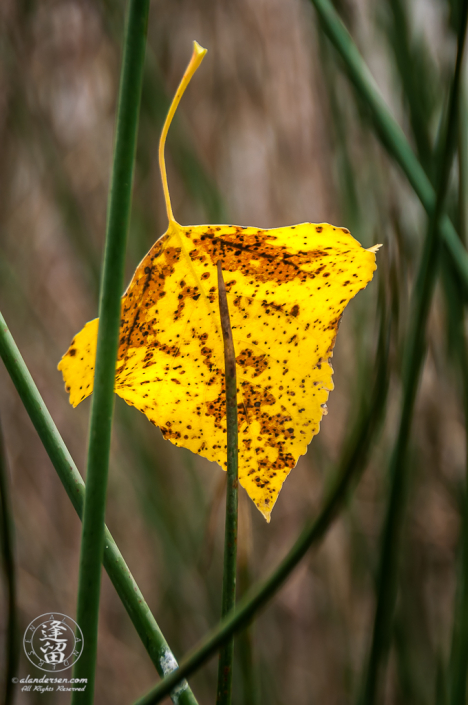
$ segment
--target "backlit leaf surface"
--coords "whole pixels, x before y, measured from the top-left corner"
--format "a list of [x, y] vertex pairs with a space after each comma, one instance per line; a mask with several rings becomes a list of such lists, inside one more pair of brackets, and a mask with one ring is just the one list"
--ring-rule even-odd
[[[308, 223], [271, 230], [225, 225], [184, 227], [172, 221], [166, 234], [156, 242], [137, 269], [122, 302], [122, 315], [115, 392], [160, 427], [165, 438], [226, 467], [226, 428], [223, 347], [219, 315], [216, 264], [221, 259], [227, 291], [237, 361], [239, 437], [239, 480], [267, 521], [285, 479], [318, 430], [329, 392], [333, 389], [331, 357], [341, 316], [349, 300], [370, 281], [376, 266], [374, 248], [365, 251], [346, 229]], [[94, 319], [77, 335], [59, 364], [74, 407], [92, 393], [98, 322]]]

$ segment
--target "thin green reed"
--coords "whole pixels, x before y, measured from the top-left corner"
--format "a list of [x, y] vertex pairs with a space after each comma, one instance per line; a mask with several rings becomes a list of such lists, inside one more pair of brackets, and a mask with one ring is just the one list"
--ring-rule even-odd
[[458, 132], [458, 165], [459, 187], [458, 209], [459, 227], [460, 236], [462, 243], [466, 246], [468, 239], [468, 95], [466, 61], [465, 61], [460, 94], [459, 109]]
[[[238, 433], [236, 360], [225, 284], [222, 272], [221, 262], [217, 261], [218, 283], [219, 306], [224, 349], [227, 440], [227, 477], [223, 584], [222, 597], [222, 617], [226, 617], [234, 609], [236, 598], [237, 556], [238, 515]], [[219, 656], [217, 696], [217, 705], [230, 705], [232, 697], [234, 639], [232, 635], [222, 646]]]
[[389, 378], [388, 353], [390, 334], [390, 327], [382, 315], [381, 330], [370, 397], [363, 398], [350, 435], [345, 445], [339, 464], [339, 468], [330, 491], [317, 517], [306, 525], [292, 548], [274, 572], [265, 580], [251, 589], [239, 602], [235, 610], [225, 617], [181, 662], [179, 669], [168, 676], [156, 687], [134, 704], [137, 705], [153, 705], [159, 702], [171, 692], [181, 679], [195, 672], [218, 651], [223, 644], [234, 634], [246, 626], [259, 610], [264, 607], [282, 586], [312, 545], [317, 544], [324, 536], [337, 516], [345, 501], [352, 485], [363, 471], [369, 458], [370, 450], [381, 426], [386, 406]]
[[403, 0], [388, 0], [385, 4], [388, 9], [386, 27], [387, 35], [393, 50], [393, 55], [407, 104], [412, 135], [419, 159], [426, 173], [432, 181], [434, 166], [432, 155], [432, 142], [430, 130], [430, 120], [436, 107], [434, 99], [431, 99], [431, 91], [434, 81], [434, 67], [428, 63], [429, 57], [423, 37], [414, 37], [411, 29], [410, 22], [411, 5]]
[[127, 233], [129, 225], [133, 176], [149, 7], [149, 0], [129, 0], [117, 117], [117, 126], [108, 214], [105, 250], [99, 308], [100, 319], [97, 346], [86, 477], [88, 488], [84, 504], [77, 610], [77, 621], [82, 630], [86, 646], [74, 669], [75, 678], [88, 678], [85, 691], [74, 691], [72, 698], [73, 705], [93, 703], [94, 696], [101, 569], [104, 547], [106, 493], [114, 402], [114, 380], [118, 345]]
[[[380, 93], [371, 74], [343, 23], [329, 0], [310, 0], [316, 9], [324, 30], [343, 61], [346, 72], [371, 117], [377, 133], [390, 155], [400, 166], [429, 216], [432, 217], [436, 201], [436, 195], [428, 177], [411, 148], [401, 128], [391, 114]], [[441, 215], [439, 228], [454, 265], [460, 274], [465, 287], [468, 288], [468, 254], [458, 238], [455, 228], [447, 215]]]
[[[461, 516], [461, 527], [459, 543], [457, 586], [455, 601], [452, 634], [452, 644], [449, 668], [449, 705], [465, 705], [467, 690], [468, 652], [468, 346], [465, 331], [465, 308], [467, 301], [457, 277], [452, 272], [445, 259], [444, 264], [443, 277], [446, 299], [449, 350], [453, 353], [459, 372], [457, 378], [462, 380], [461, 391], [465, 424], [466, 450], [466, 469], [464, 486], [461, 490], [460, 512]], [[460, 92], [458, 130], [458, 146], [459, 188], [458, 197], [460, 229], [461, 239], [466, 242], [466, 183], [468, 164], [467, 138], [466, 71]]]
[[[465, 333], [465, 307], [468, 302], [462, 285], [445, 255], [443, 259], [442, 277], [446, 300], [447, 344], [449, 355], [458, 370], [457, 380], [461, 380], [461, 397], [465, 423], [466, 449], [466, 470], [464, 487], [460, 489], [460, 503], [461, 525], [457, 561], [457, 582], [453, 618], [451, 651], [448, 672], [448, 686], [445, 700], [451, 705], [462, 705], [466, 703], [468, 661], [468, 345]], [[466, 74], [466, 62], [465, 60], [459, 95], [458, 138], [458, 211], [460, 238], [463, 243], [467, 243], [467, 226], [468, 150], [468, 122]]]
[[[80, 519], [82, 518], [86, 491], [85, 484], [64, 442], [60, 435], [0, 312], [0, 355], [47, 453]], [[176, 664], [175, 658], [113, 538], [106, 526], [105, 534], [103, 564], [141, 640], [160, 676], [164, 676], [168, 668], [168, 664]], [[179, 705], [197, 705], [197, 701], [188, 686], [174, 695], [172, 700]]]
[[[460, 492], [461, 529], [459, 543], [457, 582], [452, 631], [452, 645], [448, 673], [449, 677], [448, 700], [449, 705], [465, 705], [466, 701], [468, 658], [468, 490], [468, 446], [466, 452], [466, 470], [465, 483]], [[465, 433], [468, 440], [468, 350], [464, 327], [464, 307], [466, 303], [463, 299], [461, 286], [457, 278], [453, 276], [453, 271], [444, 258], [443, 280], [446, 298], [449, 349], [459, 370], [457, 378], [462, 380], [461, 392], [465, 422]], [[459, 198], [463, 193], [460, 189]]]
[[19, 664], [20, 646], [18, 635], [18, 612], [17, 608], [16, 567], [14, 551], [14, 526], [12, 510], [10, 500], [8, 471], [6, 451], [1, 423], [0, 424], [0, 547], [2, 558], [2, 567], [6, 584], [6, 595], [7, 613], [5, 641], [5, 662], [2, 703], [6, 705], [11, 705], [14, 697], [14, 687], [13, 679], [17, 674]]
[[[452, 659], [450, 677], [450, 705], [462, 705], [466, 704], [468, 660], [468, 347], [464, 327], [465, 319], [463, 306], [459, 305], [457, 310], [458, 316], [458, 343], [457, 348], [461, 377], [463, 381], [463, 394], [465, 425], [465, 433], [467, 448], [465, 484], [463, 495], [463, 505], [461, 543], [461, 560], [458, 596], [453, 627], [454, 633]], [[468, 102], [466, 62], [460, 94], [460, 103], [458, 131], [459, 193], [459, 224], [461, 240], [466, 244], [468, 236]]]
[[454, 151], [462, 61], [468, 12], [468, 0], [464, 0], [459, 32], [457, 57], [449, 104], [441, 162], [436, 176], [437, 186], [435, 207], [431, 216], [411, 302], [411, 314], [403, 357], [403, 397], [397, 438], [390, 461], [390, 475], [391, 481], [390, 496], [381, 541], [380, 560], [377, 590], [377, 601], [371, 649], [361, 699], [362, 705], [373, 705], [378, 697], [379, 679], [390, 645], [394, 606], [396, 595], [401, 526], [404, 514], [406, 484], [407, 480], [407, 453], [416, 398], [425, 355], [425, 330], [437, 274], [441, 240], [439, 226], [449, 182], [450, 171]]
[[[454, 633], [453, 640], [453, 649], [451, 659], [449, 701], [450, 705], [465, 705], [467, 692], [468, 648], [468, 488], [468, 457], [465, 484], [463, 491], [463, 509], [460, 554], [460, 561], [458, 593], [453, 626]], [[463, 349], [460, 362], [463, 366], [461, 371], [463, 378], [463, 393], [465, 424], [465, 432], [468, 439], [468, 355], [466, 347], [466, 340], [463, 340]]]

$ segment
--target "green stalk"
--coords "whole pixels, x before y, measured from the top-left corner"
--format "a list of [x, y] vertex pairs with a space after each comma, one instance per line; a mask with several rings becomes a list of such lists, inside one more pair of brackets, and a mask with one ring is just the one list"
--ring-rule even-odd
[[421, 56], [425, 55], [426, 49], [422, 38], [418, 37], [417, 45], [412, 35], [409, 20], [410, 5], [403, 0], [387, 0], [388, 12], [388, 33], [396, 66], [408, 108], [412, 136], [420, 162], [426, 173], [431, 177], [434, 166], [432, 151], [432, 144], [429, 127], [431, 112], [431, 106], [427, 94], [433, 82], [432, 77], [422, 64]]
[[390, 462], [390, 474], [391, 482], [390, 497], [381, 540], [381, 549], [377, 591], [377, 603], [369, 661], [361, 701], [363, 705], [373, 705], [376, 701], [380, 673], [389, 649], [397, 584], [397, 568], [401, 529], [404, 513], [407, 474], [406, 459], [415, 402], [425, 355], [425, 331], [436, 278], [441, 239], [439, 226], [447, 190], [454, 149], [454, 135], [456, 127], [463, 51], [465, 40], [468, 9], [468, 0], [464, 0], [458, 43], [458, 51], [450, 98], [448, 116], [443, 143], [442, 161], [437, 177], [437, 198], [430, 222], [413, 294], [407, 344], [403, 355], [403, 399], [397, 438]]
[[[329, 0], [311, 0], [318, 14], [324, 30], [343, 60], [348, 76], [371, 116], [377, 132], [389, 154], [399, 164], [427, 213], [432, 218], [436, 202], [436, 194], [423, 168], [416, 157], [399, 125], [391, 114], [380, 93], [371, 74], [347, 30]], [[447, 215], [441, 215], [439, 227], [444, 243], [450, 254], [454, 265], [460, 275], [466, 290], [468, 287], [468, 254], [462, 244], [452, 223]]]
[[[452, 648], [450, 668], [450, 694], [449, 701], [450, 705], [466, 705], [468, 658], [468, 448], [467, 448], [465, 485], [463, 489], [463, 496], [460, 547], [460, 572], [458, 581], [453, 624]], [[457, 318], [456, 327], [456, 348], [463, 386], [463, 401], [466, 439], [468, 444], [468, 351], [464, 331], [464, 311], [462, 303], [459, 297], [459, 288], [455, 286], [455, 296], [452, 300]], [[450, 280], [446, 283], [450, 285]]]
[[[68, 450], [55, 425], [0, 312], [0, 355], [47, 453], [78, 515], [82, 519], [85, 496], [85, 484]], [[103, 564], [141, 640], [160, 676], [166, 675], [169, 669], [177, 667], [177, 663], [162, 633], [109, 530], [105, 527]], [[198, 705], [195, 698], [187, 683], [183, 684], [171, 697], [176, 705]]]
[[459, 107], [458, 136], [458, 163], [459, 185], [459, 196], [458, 200], [459, 208], [459, 228], [461, 241], [466, 246], [468, 239], [468, 108], [467, 71], [465, 65], [462, 78]]
[[[221, 325], [224, 347], [227, 436], [227, 473], [226, 506], [222, 608], [222, 618], [231, 613], [235, 606], [236, 596], [237, 548], [238, 514], [238, 436], [236, 360], [226, 290], [220, 261], [218, 261], [218, 290]], [[234, 647], [234, 639], [232, 635], [224, 644], [219, 655], [217, 698], [217, 705], [230, 705], [232, 700], [233, 657]]]
[[335, 519], [347, 496], [351, 485], [363, 470], [367, 461], [371, 445], [380, 427], [386, 403], [388, 386], [388, 345], [389, 337], [384, 332], [384, 324], [382, 324], [379, 348], [376, 357], [376, 370], [370, 400], [363, 400], [357, 420], [342, 456], [339, 469], [331, 490], [318, 516], [306, 525], [293, 547], [277, 568], [266, 580], [254, 587], [240, 600], [236, 609], [229, 614], [182, 660], [179, 669], [166, 678], [145, 696], [134, 705], [152, 705], [161, 701], [181, 680], [197, 670], [218, 651], [223, 644], [234, 634], [247, 625], [253, 617], [279, 590], [311, 546], [321, 540]]
[[1, 553], [6, 584], [7, 606], [6, 634], [4, 647], [5, 659], [5, 666], [3, 690], [4, 694], [1, 702], [5, 705], [12, 705], [14, 694], [14, 685], [12, 680], [17, 674], [20, 652], [20, 645], [18, 637], [18, 616], [16, 594], [16, 567], [14, 553], [14, 525], [10, 499], [6, 450], [3, 437], [2, 428], [0, 423], [0, 531]]
[[[464, 305], [458, 277], [453, 277], [453, 273], [447, 265], [444, 269], [444, 280], [447, 302], [449, 344], [453, 342], [462, 382], [462, 398], [465, 424], [466, 454], [466, 463], [465, 484], [463, 490], [463, 501], [461, 507], [461, 525], [459, 567], [452, 632], [452, 647], [449, 673], [450, 677], [448, 702], [452, 705], [466, 705], [468, 658], [468, 350], [464, 327]], [[466, 207], [466, 198], [468, 159], [466, 85], [466, 70], [463, 76], [460, 97], [458, 133], [459, 189], [458, 195], [461, 239], [466, 242]]]
[[121, 312], [121, 295], [123, 287], [126, 242], [130, 216], [133, 176], [149, 7], [149, 0], [129, 0], [117, 117], [117, 125], [112, 178], [109, 203], [105, 249], [99, 310], [99, 325], [91, 415], [86, 479], [88, 488], [84, 507], [77, 608], [77, 621], [83, 632], [85, 647], [74, 668], [74, 677], [88, 679], [85, 691], [75, 691], [72, 696], [72, 705], [89, 705], [93, 703], [97, 648], [99, 604], [102, 560], [104, 547], [104, 521], [114, 399], [114, 385]]

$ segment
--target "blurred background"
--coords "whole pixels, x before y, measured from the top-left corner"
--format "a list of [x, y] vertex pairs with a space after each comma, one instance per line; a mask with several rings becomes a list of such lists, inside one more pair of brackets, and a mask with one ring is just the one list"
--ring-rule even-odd
[[[288, 550], [304, 523], [318, 512], [373, 374], [381, 319], [391, 320], [390, 387], [382, 430], [373, 443], [366, 471], [322, 544], [308, 553], [287, 584], [248, 630], [236, 639], [234, 705], [337, 705], [354, 701], [360, 689], [372, 631], [379, 538], [388, 494], [388, 461], [398, 421], [402, 346], [407, 335], [409, 295], [426, 229], [426, 216], [402, 174], [386, 155], [308, 0], [152, 1], [127, 264], [127, 282], [144, 254], [167, 227], [157, 160], [159, 135], [168, 105], [190, 57], [194, 38], [209, 52], [182, 101], [168, 141], [168, 173], [175, 217], [183, 224], [224, 222], [269, 228], [309, 221], [346, 226], [365, 247], [383, 242], [373, 282], [346, 309], [334, 353], [335, 384], [321, 430], [283, 487], [269, 525], [240, 490], [239, 593], [272, 570]], [[0, 308], [48, 407], [81, 472], [85, 465], [90, 400], [73, 410], [56, 367], [76, 331], [97, 315], [99, 269], [103, 246], [125, 7], [123, 0], [2, 0], [0, 4]], [[450, 336], [452, 307], [442, 286], [437, 289], [430, 317], [428, 351], [411, 442], [396, 617], [384, 702], [413, 704], [446, 703], [466, 459], [461, 377]], [[117, 398], [107, 510], [107, 523], [173, 651], [179, 659], [220, 618], [225, 476], [219, 467], [171, 445], [146, 418]], [[334, 4], [364, 56], [388, 104], [429, 174], [456, 53], [456, 3], [448, 0], [340, 0]], [[75, 616], [80, 524], [4, 368], [0, 362], [0, 416], [6, 442], [16, 535], [20, 634], [36, 616], [52, 610]], [[128, 704], [158, 680], [156, 672], [112, 586], [104, 572], [96, 704]], [[215, 702], [217, 659], [189, 680], [201, 705]], [[17, 688], [16, 703], [63, 705], [69, 696], [23, 693]], [[1, 585], [0, 656], [4, 664], [5, 588]], [[450, 198], [455, 222], [465, 217], [455, 209], [458, 177], [454, 167]], [[20, 675], [42, 675], [21, 655]]]

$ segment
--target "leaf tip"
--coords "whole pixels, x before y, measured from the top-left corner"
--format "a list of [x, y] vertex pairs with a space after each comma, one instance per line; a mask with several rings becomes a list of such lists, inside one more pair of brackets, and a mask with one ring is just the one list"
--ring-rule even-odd
[[267, 523], [270, 523], [271, 519], [271, 510], [266, 511], [261, 509], [262, 510], [260, 510], [265, 519]]
[[276, 503], [277, 495], [276, 496], [271, 504], [267, 501], [263, 500], [257, 501], [254, 500], [254, 503], [268, 524], [271, 520], [271, 515], [274, 504]]

